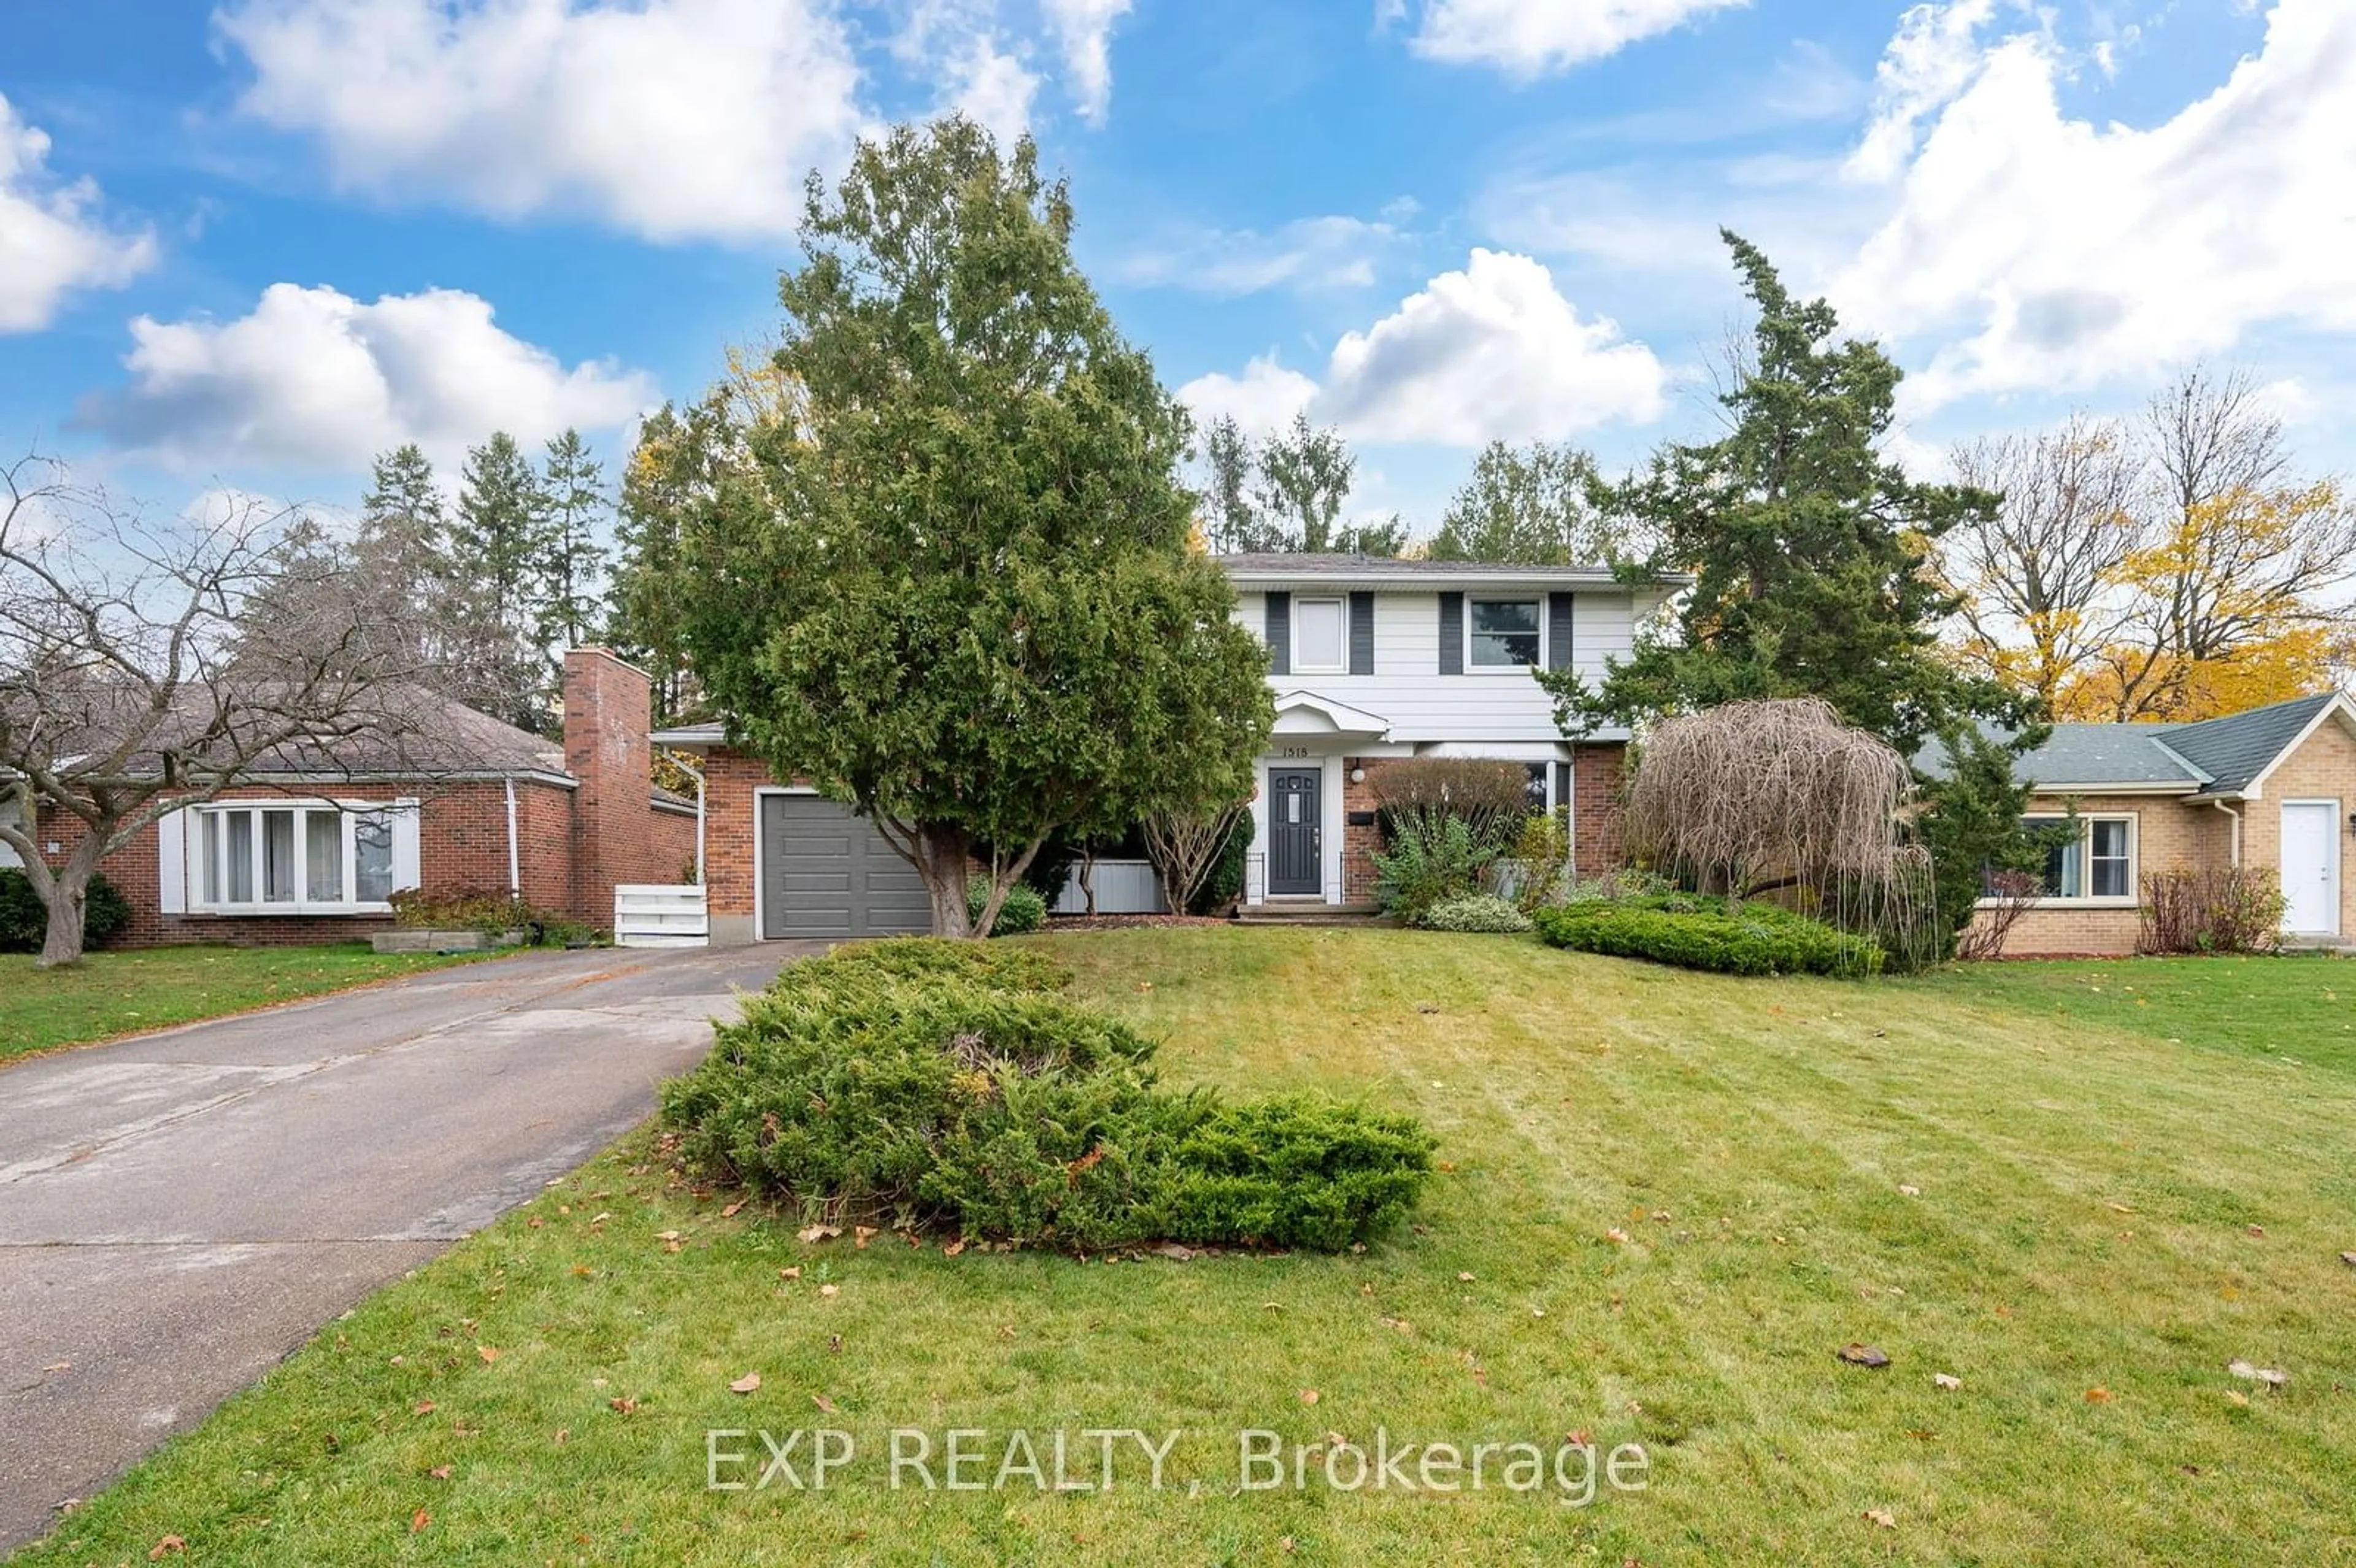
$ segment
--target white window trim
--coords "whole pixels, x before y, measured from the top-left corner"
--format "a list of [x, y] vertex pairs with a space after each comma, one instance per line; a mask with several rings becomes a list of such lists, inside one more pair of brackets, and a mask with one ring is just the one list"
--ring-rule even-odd
[[[1526, 678], [1530, 670], [1547, 668], [1549, 613], [1546, 592], [1494, 592], [1467, 593], [1464, 601], [1462, 667], [1465, 674], [1483, 676], [1515, 676]], [[1537, 656], [1533, 664], [1484, 665], [1476, 663], [1473, 656], [1475, 606], [1482, 603], [1528, 603], [1536, 604], [1538, 645]]]
[[[388, 914], [393, 911], [390, 901], [359, 900], [260, 901], [208, 901], [204, 895], [208, 868], [203, 865], [203, 818], [244, 812], [336, 810], [345, 820], [340, 837], [343, 855], [343, 885], [348, 891], [357, 885], [356, 850], [351, 818], [378, 812], [388, 816], [394, 842], [390, 848], [394, 891], [401, 891], [401, 834], [417, 832], [418, 810], [411, 801], [348, 801], [320, 798], [271, 798], [215, 801], [188, 810], [187, 848], [189, 863], [185, 897], [186, 912], [192, 914], [244, 917], [286, 917]], [[308, 832], [299, 823], [294, 837], [294, 886], [298, 890], [308, 889]], [[262, 836], [258, 827], [252, 842], [258, 884]], [[224, 827], [218, 837], [224, 847], [229, 836]]]
[[[2029, 909], [2078, 910], [2133, 910], [2140, 908], [2140, 824], [2137, 813], [2097, 812], [2078, 814], [2085, 880], [2092, 881], [2092, 827], [2096, 822], [2122, 822], [2127, 828], [2127, 881], [2130, 892], [2124, 896], [2078, 896], [2041, 895], [2026, 901]], [[2025, 812], [2023, 820], [2061, 820], [2063, 814]], [[2008, 900], [1983, 898], [1976, 901], [1976, 908], [2003, 907]]]
[[[0, 795], [0, 816], [12, 824], [26, 827], [29, 833], [29, 825], [22, 822], [22, 808], [15, 795]], [[0, 841], [0, 869], [22, 867], [22, 860], [18, 851], [5, 841]]]
[[[1293, 598], [1289, 613], [1290, 620], [1291, 669], [1294, 674], [1346, 674], [1349, 670], [1349, 651], [1350, 631], [1348, 600], [1342, 596], [1314, 595]], [[1338, 657], [1333, 663], [1312, 663], [1301, 658], [1302, 643], [1301, 635], [1301, 612], [1308, 604], [1331, 604], [1336, 611], [1340, 634], [1337, 643]]]

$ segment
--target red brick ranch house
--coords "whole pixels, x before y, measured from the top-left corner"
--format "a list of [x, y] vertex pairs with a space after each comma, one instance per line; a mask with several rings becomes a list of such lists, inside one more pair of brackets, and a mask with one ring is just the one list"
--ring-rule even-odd
[[[1629, 736], [1613, 731], [1567, 742], [1530, 668], [1578, 669], [1600, 678], [1606, 658], [1628, 653], [1637, 626], [1676, 592], [1673, 581], [1632, 587], [1603, 567], [1530, 567], [1310, 554], [1240, 554], [1220, 559], [1238, 592], [1238, 617], [1265, 641], [1277, 719], [1269, 749], [1254, 762], [1253, 838], [1243, 898], [1248, 906], [1364, 905], [1373, 895], [1374, 779], [1397, 759], [1432, 755], [1514, 761], [1527, 768], [1533, 806], [1569, 808], [1581, 874], [1617, 863], [1622, 853], [1613, 814]], [[700, 754], [706, 773], [706, 897], [713, 944], [924, 931], [930, 909], [916, 872], [859, 816], [728, 746], [723, 724], [659, 731], [656, 742]], [[1099, 910], [1160, 908], [1150, 866], [1098, 866]], [[1109, 886], [1130, 889], [1126, 899], [1103, 897]]]
[[[346, 940], [391, 927], [395, 890], [509, 891], [541, 909], [603, 925], [611, 921], [616, 883], [677, 883], [691, 872], [696, 848], [695, 805], [656, 793], [649, 780], [649, 685], [646, 675], [600, 648], [568, 652], [563, 675], [564, 738], [561, 745], [442, 698], [419, 697], [426, 720], [397, 746], [374, 739], [331, 743], [324, 756], [277, 757], [217, 798], [168, 813], [102, 862], [101, 871], [124, 893], [134, 916], [119, 944], [210, 942], [287, 944]], [[52, 809], [37, 822], [36, 842], [53, 859], [70, 852], [83, 828], [79, 819]], [[0, 864], [14, 863], [14, 853], [0, 844]]]

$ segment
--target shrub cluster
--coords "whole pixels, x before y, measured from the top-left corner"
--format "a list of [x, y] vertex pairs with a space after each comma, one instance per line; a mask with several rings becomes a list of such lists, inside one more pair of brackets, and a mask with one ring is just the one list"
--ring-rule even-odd
[[1416, 923], [1428, 930], [1472, 933], [1518, 933], [1532, 930], [1532, 919], [1512, 901], [1489, 893], [1471, 893], [1446, 900], [1425, 910]]
[[595, 940], [600, 933], [596, 926], [538, 907], [503, 889], [460, 887], [434, 891], [419, 889], [396, 889], [390, 896], [396, 927], [413, 930], [471, 931], [498, 935], [511, 931], [524, 931], [526, 941], [536, 944], [562, 945], [569, 942]]
[[[1043, 894], [1026, 882], [1019, 880], [1011, 886], [1001, 904], [990, 934], [993, 936], [1012, 936], [1037, 931], [1045, 922], [1048, 901]], [[967, 901], [969, 923], [979, 923], [991, 890], [987, 878], [977, 877], [969, 880]]]
[[2210, 869], [2174, 866], [2145, 876], [2138, 951], [2148, 954], [2233, 953], [2269, 952], [2282, 944], [2281, 928], [2288, 902], [2272, 869], [2242, 867]]
[[[0, 953], [38, 952], [47, 938], [48, 910], [22, 869], [0, 869]], [[127, 900], [102, 873], [93, 873], [86, 891], [84, 912], [85, 947], [101, 948], [129, 927], [133, 914]]]
[[1069, 975], [1030, 951], [917, 938], [857, 944], [788, 967], [768, 991], [746, 1003], [743, 1022], [723, 1027], [708, 1061], [663, 1090], [663, 1116], [691, 1164], [819, 1215], [1088, 1252], [1158, 1240], [1339, 1250], [1387, 1228], [1411, 1206], [1429, 1173], [1432, 1141], [1418, 1123], [1301, 1095], [1232, 1104], [1211, 1092], [1171, 1093], [1155, 1087], [1151, 1041], [1125, 1024], [1058, 994]]
[[1408, 820], [1395, 827], [1388, 849], [1373, 852], [1376, 898], [1386, 911], [1410, 924], [1421, 924], [1428, 912], [1437, 905], [1474, 894], [1483, 870], [1498, 857], [1495, 845], [1480, 837], [1467, 820], [1449, 814]]
[[1770, 904], [1751, 901], [1732, 906], [1727, 900], [1691, 894], [1665, 894], [1617, 900], [1588, 900], [1541, 909], [1534, 918], [1541, 940], [1559, 947], [1737, 975], [1818, 974], [1854, 977], [1880, 972], [1886, 957], [1879, 944]]

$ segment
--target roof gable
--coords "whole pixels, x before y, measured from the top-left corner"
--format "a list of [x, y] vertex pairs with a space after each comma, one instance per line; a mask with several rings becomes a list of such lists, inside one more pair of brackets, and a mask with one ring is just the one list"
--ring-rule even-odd
[[2342, 700], [2338, 694], [2328, 691], [2209, 720], [2166, 727], [2166, 745], [2212, 776], [2204, 793], [2225, 795], [2241, 793], [2261, 778], [2328, 709]]

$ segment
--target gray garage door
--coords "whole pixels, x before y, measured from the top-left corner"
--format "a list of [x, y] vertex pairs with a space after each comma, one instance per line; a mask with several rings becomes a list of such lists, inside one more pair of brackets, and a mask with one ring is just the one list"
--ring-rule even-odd
[[763, 936], [770, 938], [841, 937], [923, 933], [930, 929], [930, 903], [914, 867], [892, 850], [869, 823], [835, 802], [809, 795], [766, 795], [761, 805]]

